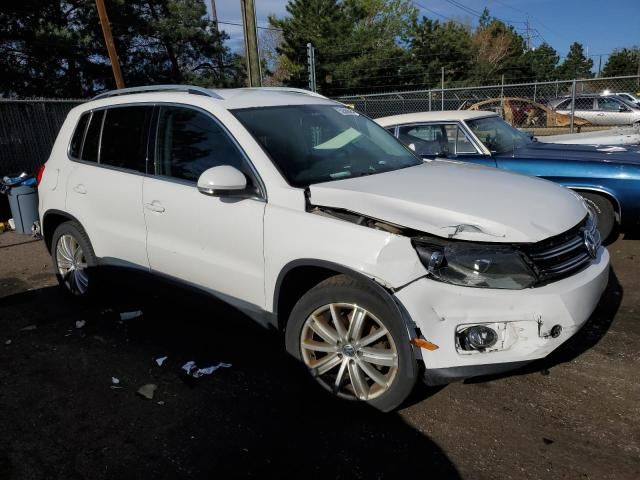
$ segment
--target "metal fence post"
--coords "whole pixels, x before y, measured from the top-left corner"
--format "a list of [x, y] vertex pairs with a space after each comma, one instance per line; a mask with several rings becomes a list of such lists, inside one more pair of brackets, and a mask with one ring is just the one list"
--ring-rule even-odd
[[536, 101], [537, 87], [537, 83], [538, 82], [534, 83], [534, 88], [533, 99], [534, 103]]
[[441, 69], [441, 111], [444, 111], [444, 77], [445, 73], [444, 68], [443, 66]]
[[501, 98], [504, 98], [504, 82], [505, 78], [503, 73], [501, 79]]
[[432, 111], [432, 91], [430, 88], [428, 92], [429, 111]]
[[572, 93], [571, 108], [570, 129], [570, 133], [574, 133], [574, 124], [575, 110], [576, 88], [576, 81], [575, 78], [572, 82]]
[[556, 80], [556, 84], [555, 97], [558, 97], [559, 86], [559, 82], [560, 81]]

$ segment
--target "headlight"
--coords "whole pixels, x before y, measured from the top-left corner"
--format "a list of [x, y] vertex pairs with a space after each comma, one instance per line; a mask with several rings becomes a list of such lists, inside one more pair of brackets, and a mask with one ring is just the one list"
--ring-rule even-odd
[[522, 289], [532, 286], [537, 279], [534, 273], [527, 265], [521, 253], [509, 246], [493, 245], [484, 245], [462, 242], [455, 242], [439, 245], [425, 243], [420, 239], [414, 239], [413, 244], [422, 262], [434, 279], [444, 282], [462, 286], [502, 289]]

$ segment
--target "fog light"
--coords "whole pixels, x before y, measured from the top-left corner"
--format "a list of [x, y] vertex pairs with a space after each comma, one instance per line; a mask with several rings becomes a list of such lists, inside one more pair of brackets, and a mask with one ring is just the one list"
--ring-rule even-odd
[[560, 325], [556, 325], [551, 329], [550, 334], [552, 338], [556, 338], [561, 334], [562, 330], [562, 326]]
[[458, 337], [460, 345], [463, 350], [478, 350], [482, 351], [495, 345], [498, 339], [498, 336], [495, 330], [486, 326], [480, 325], [472, 326], [458, 333]]

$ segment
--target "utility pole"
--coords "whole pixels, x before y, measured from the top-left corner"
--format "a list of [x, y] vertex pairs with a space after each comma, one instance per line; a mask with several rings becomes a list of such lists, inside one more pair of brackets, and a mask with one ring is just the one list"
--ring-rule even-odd
[[601, 74], [602, 58], [602, 54], [599, 54], [599, 58], [598, 69], [597, 78], [600, 78]]
[[531, 44], [531, 33], [529, 17], [527, 15], [526, 22], [526, 29], [527, 47], [527, 51], [530, 51], [532, 47]]
[[111, 64], [116, 85], [118, 89], [124, 88], [124, 83], [116, 50], [106, 9], [104, 4], [104, 0], [96, 0], [96, 5], [105, 41], [106, 46]]
[[262, 85], [261, 78], [260, 59], [259, 59], [257, 35], [257, 25], [254, 0], [240, 0], [243, 20], [245, 44], [245, 48], [247, 60], [247, 74], [249, 83], [249, 87], [258, 87]]
[[216, 31], [219, 31], [218, 27], [218, 23], [216, 7], [215, 0], [211, 0], [210, 2], [211, 8], [211, 20]]

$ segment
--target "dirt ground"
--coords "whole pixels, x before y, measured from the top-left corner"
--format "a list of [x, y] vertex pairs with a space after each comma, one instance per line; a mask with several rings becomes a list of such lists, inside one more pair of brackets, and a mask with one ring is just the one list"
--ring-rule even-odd
[[[264, 478], [401, 478], [401, 474], [425, 478], [640, 479], [640, 241], [620, 239], [609, 247], [614, 263], [608, 290], [586, 327], [549, 358], [509, 375], [454, 384], [438, 389], [418, 388], [408, 405], [394, 414], [381, 414], [366, 407], [332, 400], [308, 380], [302, 368], [283, 353], [281, 337], [258, 326], [234, 310], [208, 298], [139, 280], [111, 293], [100, 305], [77, 305], [57, 289], [44, 243], [11, 233], [0, 234], [0, 479], [200, 479], [249, 477]], [[180, 373], [180, 367], [191, 359], [204, 366], [225, 362], [233, 365], [189, 383]], [[144, 383], [158, 386], [152, 401], [135, 393]], [[121, 322], [119, 313], [141, 309], [144, 316]], [[160, 367], [154, 358], [169, 357]]]

